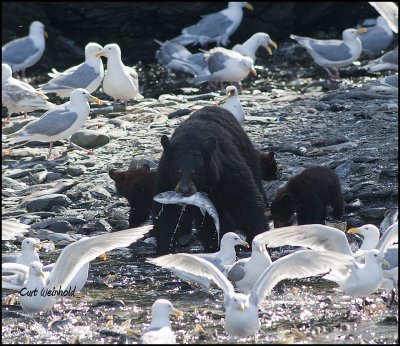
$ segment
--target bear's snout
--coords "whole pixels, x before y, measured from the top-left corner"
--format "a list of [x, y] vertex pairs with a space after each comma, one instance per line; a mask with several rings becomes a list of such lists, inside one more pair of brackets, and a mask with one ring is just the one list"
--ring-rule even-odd
[[183, 194], [183, 196], [187, 197], [195, 193], [197, 190], [193, 182], [193, 181], [188, 182], [190, 183], [184, 184], [180, 181], [179, 181], [175, 189], [175, 191]]

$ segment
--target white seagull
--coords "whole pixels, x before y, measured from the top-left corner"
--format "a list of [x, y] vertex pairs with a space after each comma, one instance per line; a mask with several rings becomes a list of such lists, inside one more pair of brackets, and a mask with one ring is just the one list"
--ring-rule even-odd
[[229, 42], [229, 37], [238, 29], [243, 17], [243, 7], [253, 11], [253, 7], [247, 2], [228, 2], [228, 8], [218, 12], [203, 16], [203, 18], [196, 24], [183, 29], [181, 35], [171, 40], [172, 41], [183, 45], [194, 44], [199, 44], [202, 46], [215, 41], [218, 45], [226, 46]]
[[102, 51], [103, 47], [97, 43], [91, 42], [85, 46], [85, 61], [79, 65], [71, 67], [63, 72], [59, 72], [53, 69], [53, 73], [49, 73], [49, 77], [54, 77], [48, 82], [40, 86], [40, 90], [46, 93], [55, 93], [62, 98], [69, 97], [72, 91], [77, 88], [82, 88], [91, 93], [95, 92], [98, 88], [102, 81], [104, 76], [104, 69], [102, 61], [100, 57], [96, 56], [96, 53]]
[[89, 115], [90, 111], [90, 106], [88, 102], [90, 100], [100, 104], [102, 102], [97, 98], [93, 96], [84, 89], [78, 88], [71, 92], [70, 101], [58, 106], [58, 107], [45, 113], [38, 119], [31, 122], [18, 131], [8, 136], [15, 142], [30, 141], [50, 142], [48, 156], [49, 160], [51, 158], [52, 146], [53, 142], [57, 140], [66, 139], [70, 140], [70, 137], [83, 126]]
[[239, 123], [243, 125], [245, 118], [245, 113], [242, 107], [238, 94], [237, 88], [234, 86], [227, 86], [226, 89], [226, 95], [227, 99], [226, 100], [221, 106], [223, 108], [231, 112]]
[[9, 42], [2, 47], [2, 62], [10, 65], [14, 72], [22, 71], [22, 77], [25, 77], [25, 69], [37, 63], [42, 56], [45, 48], [45, 37], [47, 37], [44, 26], [40, 21], [35, 21], [31, 23], [29, 30], [29, 35]]
[[114, 105], [119, 99], [124, 101], [126, 106], [129, 99], [140, 99], [144, 97], [139, 93], [138, 76], [137, 72], [133, 68], [124, 65], [121, 59], [121, 50], [118, 44], [112, 43], [105, 46], [102, 51], [96, 53], [96, 57], [103, 56], [107, 58], [107, 69], [103, 81], [103, 91], [114, 99]]
[[176, 338], [171, 326], [169, 315], [172, 313], [179, 318], [183, 315], [183, 312], [175, 308], [169, 300], [165, 299], [157, 299], [152, 306], [152, 313], [151, 322], [149, 326], [143, 333], [140, 338], [139, 343], [142, 344], [176, 344]]
[[237, 44], [231, 49], [240, 53], [244, 56], [247, 56], [251, 58], [255, 61], [255, 54], [259, 47], [264, 47], [270, 55], [272, 55], [272, 51], [270, 47], [277, 49], [277, 45], [270, 37], [267, 33], [261, 32], [257, 32], [259, 33], [254, 34], [247, 40], [242, 44]]

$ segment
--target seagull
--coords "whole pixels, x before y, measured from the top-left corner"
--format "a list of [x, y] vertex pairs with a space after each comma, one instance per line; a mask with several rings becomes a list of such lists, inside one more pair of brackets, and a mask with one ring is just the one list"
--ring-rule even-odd
[[229, 37], [236, 31], [242, 20], [244, 7], [250, 10], [253, 10], [252, 5], [247, 2], [228, 2], [228, 8], [218, 12], [203, 16], [203, 17], [197, 24], [187, 27], [182, 30], [181, 35], [171, 40], [182, 45], [195, 44], [199, 44], [202, 46], [215, 41], [218, 45], [228, 46], [229, 42]]
[[209, 72], [209, 74], [199, 75], [193, 79], [192, 83], [198, 84], [206, 82], [229, 82], [238, 84], [240, 90], [241, 88], [239, 82], [246, 77], [251, 71], [254, 76], [258, 76], [254, 67], [254, 63], [252, 59], [232, 50], [220, 47], [216, 47], [205, 53]]
[[[234, 263], [236, 259], [236, 255], [235, 246], [238, 245], [244, 246], [248, 248], [249, 244], [243, 240], [235, 232], [229, 232], [225, 233], [221, 239], [220, 250], [214, 253], [198, 253], [193, 255], [208, 261], [218, 268], [221, 272], [225, 273], [225, 267]], [[203, 286], [204, 286], [207, 290], [212, 283], [212, 280], [199, 276], [189, 274], [191, 273], [181, 272], [177, 270], [173, 270], [174, 274], [184, 281], [191, 281]]]
[[52, 149], [52, 145], [54, 141], [68, 138], [71, 144], [70, 137], [82, 127], [89, 115], [90, 111], [89, 100], [93, 101], [97, 103], [102, 103], [99, 99], [93, 96], [84, 89], [78, 88], [71, 92], [70, 101], [58, 106], [58, 107], [45, 113], [38, 119], [31, 122], [18, 131], [8, 136], [15, 142], [30, 141], [50, 142], [48, 156], [49, 160], [51, 157]]
[[176, 338], [174, 332], [172, 331], [169, 316], [171, 313], [180, 318], [183, 314], [183, 312], [175, 308], [169, 300], [165, 299], [157, 299], [152, 306], [152, 315], [151, 322], [149, 326], [145, 332], [141, 336], [139, 342], [141, 344], [176, 344]]
[[296, 246], [305, 246], [317, 251], [331, 251], [336, 252], [338, 258], [342, 256], [352, 256], [352, 262], [350, 271], [344, 274], [330, 273], [324, 276], [325, 279], [336, 282], [339, 286], [341, 290], [355, 298], [362, 297], [365, 303], [365, 298], [379, 289], [383, 279], [382, 262], [389, 267], [389, 263], [384, 259], [384, 253], [391, 237], [384, 243], [382, 248], [364, 251], [362, 255], [365, 256], [365, 264], [360, 263], [356, 260], [357, 254], [354, 255], [347, 240], [345, 233], [338, 229], [332, 227], [319, 224], [308, 224], [310, 225], [291, 226], [279, 228], [259, 234], [253, 239], [268, 244], [267, 247], [275, 247], [287, 245]]
[[36, 250], [41, 248], [40, 242], [33, 238], [25, 238], [21, 244], [21, 253], [16, 255], [2, 255], [2, 263], [15, 263], [27, 265], [34, 261], [39, 261], [39, 256]]
[[7, 220], [2, 220], [1, 226], [2, 232], [2, 240], [15, 240], [15, 236], [20, 236], [27, 232], [30, 227], [29, 225], [24, 224], [17, 221]]
[[264, 47], [271, 56], [272, 52], [270, 46], [276, 49], [277, 45], [270, 37], [267, 33], [261, 32], [257, 32], [259, 33], [254, 34], [246, 41], [242, 44], [236, 44], [231, 50], [238, 52], [244, 56], [250, 57], [255, 62], [255, 54], [259, 47]]
[[[342, 36], [343, 40], [338, 40], [334, 39], [328, 40], [319, 40], [311, 38], [294, 35], [289, 36], [305, 47], [316, 63], [324, 68], [328, 73], [331, 80], [336, 81], [340, 80], [340, 77], [338, 68], [341, 67], [348, 66], [358, 59], [361, 54], [362, 49], [362, 45], [359, 37], [360, 33], [365, 32], [366, 28], [355, 29], [351, 28], [343, 31]], [[330, 68], [334, 70], [335, 74], [330, 71]]]
[[384, 17], [389, 25], [393, 32], [398, 33], [398, 7], [396, 3], [392, 2], [369, 2], [371, 6], [372, 6], [378, 11], [380, 15]]
[[165, 67], [169, 76], [172, 70], [177, 71], [182, 71], [186, 73], [190, 74], [194, 76], [201, 74], [205, 74], [209, 73], [206, 59], [203, 53], [198, 53], [192, 54], [186, 47], [182, 45], [168, 40], [164, 42], [161, 42], [157, 40], [153, 40], [161, 46], [156, 52], [156, 58], [159, 63]]
[[258, 331], [261, 325], [258, 317], [259, 308], [265, 297], [274, 287], [280, 280], [291, 278], [302, 278], [327, 272], [331, 269], [342, 271], [345, 267], [350, 265], [352, 257], [343, 255], [338, 257], [336, 253], [325, 251], [302, 250], [280, 258], [271, 264], [262, 274], [256, 282], [250, 294], [236, 293], [232, 284], [225, 275], [211, 263], [201, 258], [188, 254], [171, 254], [147, 260], [147, 262], [169, 269], [177, 269], [189, 272], [194, 275], [201, 275], [213, 280], [224, 291], [225, 317], [225, 330], [230, 336], [243, 337], [255, 335]]
[[253, 239], [251, 257], [249, 258], [244, 258], [236, 262], [228, 269], [227, 276], [228, 278], [240, 292], [246, 293], [250, 293], [254, 286], [256, 282], [263, 273], [272, 263], [272, 261], [265, 247], [265, 244], [259, 242]]
[[[48, 277], [45, 276], [42, 263], [35, 261], [29, 265], [29, 275], [25, 287], [27, 294], [21, 294], [20, 299], [20, 304], [24, 311], [31, 313], [50, 310], [56, 304], [59, 293], [53, 295], [56, 292], [64, 291], [69, 286], [72, 279], [81, 268], [83, 266], [105, 252], [118, 247], [126, 247], [140, 238], [152, 228], [152, 225], [149, 225], [116, 232], [104, 234], [80, 240], [70, 244], [63, 249]], [[38, 294], [30, 294], [27, 292], [35, 292], [35, 289]], [[39, 294], [41, 292], [44, 292], [48, 294]], [[53, 294], [48, 295], [49, 292]]]
[[12, 77], [12, 69], [8, 64], [2, 63], [2, 103], [8, 110], [7, 122], [11, 119], [11, 114], [15, 113], [24, 112], [26, 117], [28, 112], [39, 110], [48, 110], [56, 108], [56, 105], [48, 101], [48, 97], [40, 91], [36, 90], [29, 84]]
[[385, 19], [380, 15], [377, 19], [376, 25], [368, 28], [366, 32], [360, 34], [359, 38], [360, 38], [362, 45], [362, 51], [370, 51], [376, 53], [378, 53], [388, 48], [391, 44], [393, 40], [393, 32], [387, 23]]
[[104, 77], [103, 84], [103, 91], [114, 99], [114, 106], [118, 99], [125, 100], [125, 108], [127, 105], [127, 100], [142, 98], [144, 97], [139, 93], [138, 76], [137, 72], [131, 67], [126, 66], [122, 63], [121, 56], [121, 50], [118, 44], [113, 43], [111, 44], [107, 44], [102, 51], [96, 53], [96, 57], [103, 56], [107, 58], [107, 70]]
[[383, 85], [392, 89], [398, 90], [398, 79], [399, 79], [398, 75], [389, 75], [379, 80], [379, 82]]
[[79, 65], [70, 68], [63, 72], [59, 72], [53, 69], [53, 73], [49, 73], [49, 77], [53, 77], [50, 81], [40, 86], [40, 90], [46, 93], [55, 93], [62, 98], [69, 97], [72, 91], [77, 88], [82, 88], [91, 93], [95, 92], [98, 88], [102, 81], [104, 76], [104, 67], [101, 58], [96, 56], [96, 53], [102, 51], [103, 47], [97, 43], [91, 42], [85, 46], [85, 61]]
[[363, 67], [367, 69], [372, 72], [375, 72], [388, 69], [389, 70], [398, 70], [398, 46], [394, 49], [384, 54], [379, 58], [372, 61]]
[[31, 23], [29, 30], [29, 35], [12, 41], [2, 46], [2, 62], [10, 65], [14, 72], [22, 71], [22, 77], [25, 78], [25, 69], [37, 63], [42, 56], [45, 48], [45, 37], [48, 38], [43, 24], [37, 20]]
[[239, 123], [243, 125], [245, 118], [245, 113], [242, 107], [238, 94], [237, 88], [234, 86], [227, 86], [226, 89], [226, 94], [227, 98], [225, 102], [221, 105], [221, 107], [231, 112]]

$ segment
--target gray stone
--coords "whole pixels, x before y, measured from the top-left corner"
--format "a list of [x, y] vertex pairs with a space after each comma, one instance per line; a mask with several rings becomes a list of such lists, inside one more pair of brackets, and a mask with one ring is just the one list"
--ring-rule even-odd
[[61, 173], [48, 172], [46, 177], [46, 181], [49, 181], [47, 182], [58, 180], [64, 177], [64, 175], [65, 174]]
[[94, 225], [95, 232], [111, 232], [112, 228], [112, 226], [106, 221], [102, 219], [98, 219]]
[[53, 206], [67, 206], [71, 204], [72, 202], [68, 197], [62, 194], [52, 194], [48, 195], [42, 196], [35, 198], [36, 199], [30, 201], [26, 204], [26, 208], [28, 212], [44, 211], [50, 211]]
[[69, 222], [65, 221], [56, 221], [48, 226], [47, 228], [52, 231], [54, 232], [63, 233], [71, 232], [75, 232], [75, 229]]
[[69, 175], [74, 177], [75, 176], [79, 176], [83, 175], [86, 171], [87, 170], [85, 166], [84, 165], [80, 165], [72, 166], [71, 165], [67, 167], [66, 173]]
[[86, 149], [92, 149], [104, 146], [105, 145], [110, 142], [110, 137], [107, 135], [94, 130], [81, 130], [73, 134], [71, 138], [71, 141], [77, 145], [82, 147]]

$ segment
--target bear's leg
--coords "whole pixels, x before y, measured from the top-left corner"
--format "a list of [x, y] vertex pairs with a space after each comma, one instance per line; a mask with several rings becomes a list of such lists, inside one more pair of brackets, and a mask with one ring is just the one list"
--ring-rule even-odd
[[326, 217], [326, 206], [321, 200], [317, 198], [311, 202], [297, 208], [297, 217], [298, 225], [311, 224], [324, 224]]
[[342, 194], [339, 188], [339, 191], [335, 191], [330, 203], [330, 204], [333, 208], [333, 216], [335, 219], [339, 219], [343, 216], [344, 210], [344, 203]]
[[130, 206], [129, 227], [137, 227], [141, 225], [149, 219], [150, 213], [150, 209], [148, 206], [138, 203], [136, 203], [136, 207], [135, 208], [135, 204], [130, 204]]
[[157, 244], [157, 249], [156, 251], [157, 255], [162, 255], [172, 253], [175, 247], [179, 235], [186, 232], [191, 229], [191, 227], [193, 216], [193, 209], [188, 206], [183, 209], [183, 207], [178, 205], [164, 205], [162, 208], [155, 208], [156, 211], [158, 209], [158, 213], [153, 215], [154, 225], [153, 232], [156, 238]]

